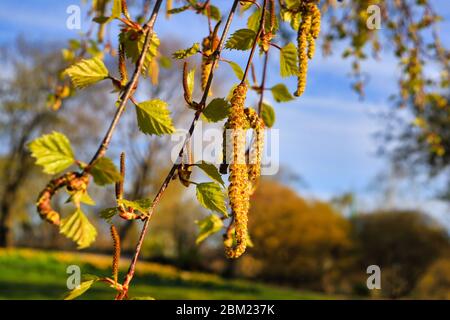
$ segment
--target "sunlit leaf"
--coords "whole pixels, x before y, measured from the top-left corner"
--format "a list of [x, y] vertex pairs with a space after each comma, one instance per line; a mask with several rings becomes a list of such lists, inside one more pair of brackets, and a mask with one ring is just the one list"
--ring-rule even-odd
[[243, 50], [247, 50], [251, 48], [254, 41], [256, 37], [256, 33], [253, 30], [249, 29], [240, 29], [236, 31], [235, 31], [227, 41], [225, 45], [225, 48], [230, 49]]
[[263, 102], [261, 115], [264, 123], [267, 128], [271, 128], [274, 124], [276, 118], [275, 116], [275, 112], [273, 108], [273, 107], [266, 103], [264, 103]]
[[272, 93], [275, 101], [278, 102], [287, 102], [293, 100], [294, 100], [294, 98], [291, 94], [288, 89], [284, 84], [280, 83], [272, 87], [271, 90]]
[[94, 242], [97, 235], [97, 232], [95, 228], [81, 210], [78, 208], [73, 214], [66, 218], [62, 219], [60, 229], [60, 233], [64, 235], [68, 238], [72, 240], [78, 245], [78, 249], [82, 249], [90, 246]]
[[295, 76], [298, 74], [298, 55], [296, 46], [292, 43], [290, 43], [283, 47], [280, 51], [280, 74], [282, 77]]
[[139, 128], [143, 133], [151, 135], [156, 134], [154, 135], [172, 134], [175, 130], [170, 116], [170, 112], [167, 108], [167, 103], [159, 99], [155, 99], [140, 103], [136, 107], [136, 111], [138, 124]]
[[217, 122], [222, 120], [228, 117], [230, 108], [230, 104], [229, 103], [226, 99], [222, 98], [216, 98], [211, 101], [203, 111], [202, 114], [205, 119], [209, 122]]
[[83, 294], [88, 290], [92, 287], [91, 286], [98, 280], [91, 279], [93, 280], [88, 280], [80, 283], [80, 285], [66, 294], [64, 297], [64, 300], [71, 300], [75, 299]]
[[209, 183], [201, 183], [197, 185], [196, 191], [196, 195], [199, 202], [202, 206], [208, 209], [227, 215], [227, 212], [225, 202], [225, 196], [224, 192], [221, 187], [218, 183], [211, 182]]
[[196, 239], [196, 244], [200, 244], [202, 242], [210, 236], [218, 232], [222, 229], [223, 225], [223, 221], [216, 215], [212, 214], [207, 217], [199, 221], [195, 221], [199, 228], [199, 233]]
[[106, 157], [102, 157], [96, 161], [90, 172], [93, 177], [96, 184], [101, 186], [109, 184], [115, 183], [121, 180], [121, 176], [118, 170], [112, 160]]
[[51, 174], [55, 174], [64, 170], [75, 162], [74, 155], [68, 138], [64, 135], [58, 132], [53, 132], [53, 133], [41, 136], [33, 141], [28, 145], [32, 155], [36, 160], [36, 164], [42, 166], [45, 173]]
[[102, 60], [99, 57], [95, 57], [91, 59], [84, 59], [68, 68], [63, 72], [70, 77], [72, 82], [75, 87], [79, 88], [83, 88], [96, 83], [107, 78], [109, 73], [107, 69]]
[[179, 50], [177, 51], [172, 54], [173, 58], [178, 59], [184, 59], [189, 57], [199, 52], [200, 50], [200, 44], [198, 43], [194, 43], [190, 48]]
[[216, 166], [213, 164], [204, 161], [200, 161], [202, 162], [196, 164], [196, 166], [203, 170], [205, 174], [215, 181], [219, 183], [223, 186], [224, 186], [224, 182]]

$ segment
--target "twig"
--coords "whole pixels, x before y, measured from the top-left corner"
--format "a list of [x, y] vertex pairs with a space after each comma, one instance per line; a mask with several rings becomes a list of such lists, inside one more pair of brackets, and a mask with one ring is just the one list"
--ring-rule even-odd
[[262, 79], [261, 84], [260, 97], [258, 105], [258, 116], [262, 117], [261, 116], [263, 103], [265, 87], [266, 78], [268, 62], [269, 53], [270, 47], [269, 49], [265, 54], [263, 69]]
[[[200, 103], [199, 104], [199, 110], [196, 112], [187, 135], [179, 153], [177, 160], [166, 177], [154, 199], [152, 205], [149, 210], [143, 226], [136, 246], [135, 253], [133, 257], [128, 271], [122, 286], [123, 290], [117, 297], [118, 300], [124, 299], [127, 295], [129, 285], [134, 276], [136, 264], [138, 260], [140, 253], [149, 225], [149, 223], [155, 208], [176, 172], [180, 164], [186, 146], [191, 138], [202, 111], [205, 107], [207, 98], [210, 90], [213, 78], [213, 71], [211, 71]], [[214, 70], [220, 58], [220, 54], [227, 35], [229, 31], [239, 0], [234, 0], [233, 4], [231, 8], [220, 40], [216, 50], [213, 54], [213, 60], [211, 70]]]
[[244, 74], [241, 80], [241, 84], [245, 83], [247, 76], [249, 70], [253, 59], [254, 54], [258, 41], [258, 40], [264, 31], [265, 26], [265, 22], [266, 8], [267, 0], [264, 0], [262, 10], [261, 12], [260, 25], [258, 32], [254, 40], [251, 50], [249, 59], [248, 59]]
[[103, 157], [110, 143], [114, 131], [125, 109], [126, 104], [137, 86], [138, 80], [143, 67], [147, 52], [150, 46], [155, 22], [162, 2], [162, 0], [157, 0], [150, 18], [144, 27], [144, 31], [146, 36], [143, 48], [136, 65], [134, 73], [125, 90], [120, 97], [120, 102], [112, 121], [104, 137], [100, 146], [88, 165], [84, 170], [84, 173], [87, 173], [99, 158]]

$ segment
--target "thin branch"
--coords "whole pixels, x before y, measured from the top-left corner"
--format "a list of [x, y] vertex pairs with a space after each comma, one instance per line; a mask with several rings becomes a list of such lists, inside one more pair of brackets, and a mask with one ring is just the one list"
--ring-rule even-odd
[[265, 25], [265, 18], [266, 14], [267, 0], [264, 0], [261, 15], [260, 24], [258, 32], [254, 40], [251, 50], [249, 59], [248, 59], [246, 67], [241, 82], [242, 84], [245, 83], [247, 76], [248, 72], [250, 68], [259, 38], [260, 38], [264, 31]]
[[136, 266], [140, 253], [149, 225], [149, 223], [155, 208], [159, 202], [163, 194], [176, 172], [180, 164], [186, 146], [191, 138], [202, 111], [205, 107], [207, 98], [212, 84], [214, 70], [220, 58], [220, 54], [227, 35], [229, 31], [239, 0], [234, 0], [233, 4], [231, 8], [220, 40], [216, 50], [213, 54], [213, 58], [211, 70], [201, 101], [199, 104], [199, 109], [196, 113], [189, 129], [188, 134], [179, 153], [177, 160], [166, 177], [154, 199], [152, 205], [147, 214], [136, 246], [135, 253], [133, 257], [128, 271], [122, 286], [123, 290], [116, 299], [124, 299], [127, 295], [129, 285], [134, 275]]
[[267, 70], [269, 53], [270, 47], [269, 49], [265, 54], [263, 69], [262, 79], [260, 89], [261, 87], [260, 93], [260, 97], [258, 105], [258, 116], [262, 117], [261, 116], [263, 103], [264, 95], [264, 91], [266, 90], [265, 86]]
[[100, 146], [88, 165], [84, 170], [84, 173], [88, 172], [95, 162], [100, 158], [104, 156], [112, 138], [113, 133], [125, 109], [126, 104], [137, 86], [140, 75], [143, 67], [147, 52], [150, 46], [155, 22], [162, 2], [162, 0], [157, 0], [150, 18], [144, 27], [144, 31], [146, 36], [142, 51], [136, 65], [134, 73], [125, 90], [119, 100], [121, 101], [118, 107], [111, 123], [104, 137]]

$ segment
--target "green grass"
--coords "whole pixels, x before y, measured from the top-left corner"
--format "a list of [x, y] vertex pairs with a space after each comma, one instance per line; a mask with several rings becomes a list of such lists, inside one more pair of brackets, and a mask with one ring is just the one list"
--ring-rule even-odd
[[[333, 297], [316, 293], [270, 286], [242, 280], [227, 280], [215, 275], [203, 273], [182, 271], [170, 266], [166, 266], [154, 263], [140, 262], [130, 289], [130, 296], [134, 297], [143, 296], [151, 296], [157, 299], [329, 299]], [[110, 257], [101, 255], [59, 252], [47, 252], [24, 249], [18, 250], [0, 250], [0, 299], [61, 299], [66, 291], [67, 265], [79, 265], [83, 274], [93, 274], [99, 276], [110, 276]], [[97, 283], [81, 298], [86, 299], [110, 299], [114, 297], [115, 291], [102, 283]], [[121, 267], [122, 276], [126, 268], [126, 260]]]

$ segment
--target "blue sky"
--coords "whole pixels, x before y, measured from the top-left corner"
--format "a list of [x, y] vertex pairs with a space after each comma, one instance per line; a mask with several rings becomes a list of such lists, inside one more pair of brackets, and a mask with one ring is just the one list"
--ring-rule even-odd
[[[374, 203], [373, 196], [369, 194], [368, 187], [380, 172], [386, 171], [389, 167], [386, 160], [375, 156], [377, 145], [372, 135], [382, 128], [374, 115], [389, 108], [388, 96], [395, 92], [398, 74], [395, 59], [388, 54], [384, 54], [381, 61], [369, 61], [364, 64], [365, 71], [369, 72], [371, 78], [367, 88], [367, 96], [362, 102], [350, 88], [350, 80], [347, 76], [350, 70], [348, 61], [343, 60], [337, 55], [325, 59], [318, 54], [310, 64], [306, 94], [294, 102], [283, 104], [274, 104], [269, 94], [267, 100], [275, 105], [277, 117], [276, 127], [280, 129], [280, 157], [282, 162], [304, 178], [307, 186], [300, 189], [301, 193], [313, 197], [327, 199], [337, 194], [349, 191], [356, 192], [364, 205]], [[2, 0], [0, 6], [0, 43], [7, 43], [14, 40], [19, 34], [33, 40], [62, 42], [66, 39], [77, 37], [77, 31], [66, 29], [67, 7], [72, 4], [81, 4], [79, 0], [24, 0], [20, 1]], [[187, 46], [201, 39], [205, 33], [205, 22], [190, 13], [184, 13], [173, 17], [168, 21], [161, 16], [156, 25], [156, 30], [161, 38], [169, 34], [173, 35]], [[450, 221], [445, 214], [447, 207], [442, 203], [426, 198], [421, 185], [412, 187], [406, 195], [399, 195], [398, 203], [408, 207], [428, 209], [442, 221], [450, 226]], [[268, 79], [268, 86], [281, 82], [278, 76], [278, 53], [273, 49], [269, 65], [271, 74]], [[450, 1], [435, 0], [434, 3], [444, 17], [450, 19]], [[226, 51], [222, 57], [244, 63], [234, 53]], [[295, 79], [290, 79], [286, 83], [292, 91], [295, 87]], [[444, 34], [444, 44], [450, 44], [450, 33]], [[244, 22], [233, 24], [233, 30], [242, 27]], [[450, 28], [449, 22], [441, 25], [441, 31]], [[89, 8], [81, 5], [83, 18]], [[228, 13], [223, 0], [223, 14]], [[83, 23], [81, 28], [86, 29], [89, 23]], [[226, 72], [229, 72], [228, 66], [223, 66]]]

